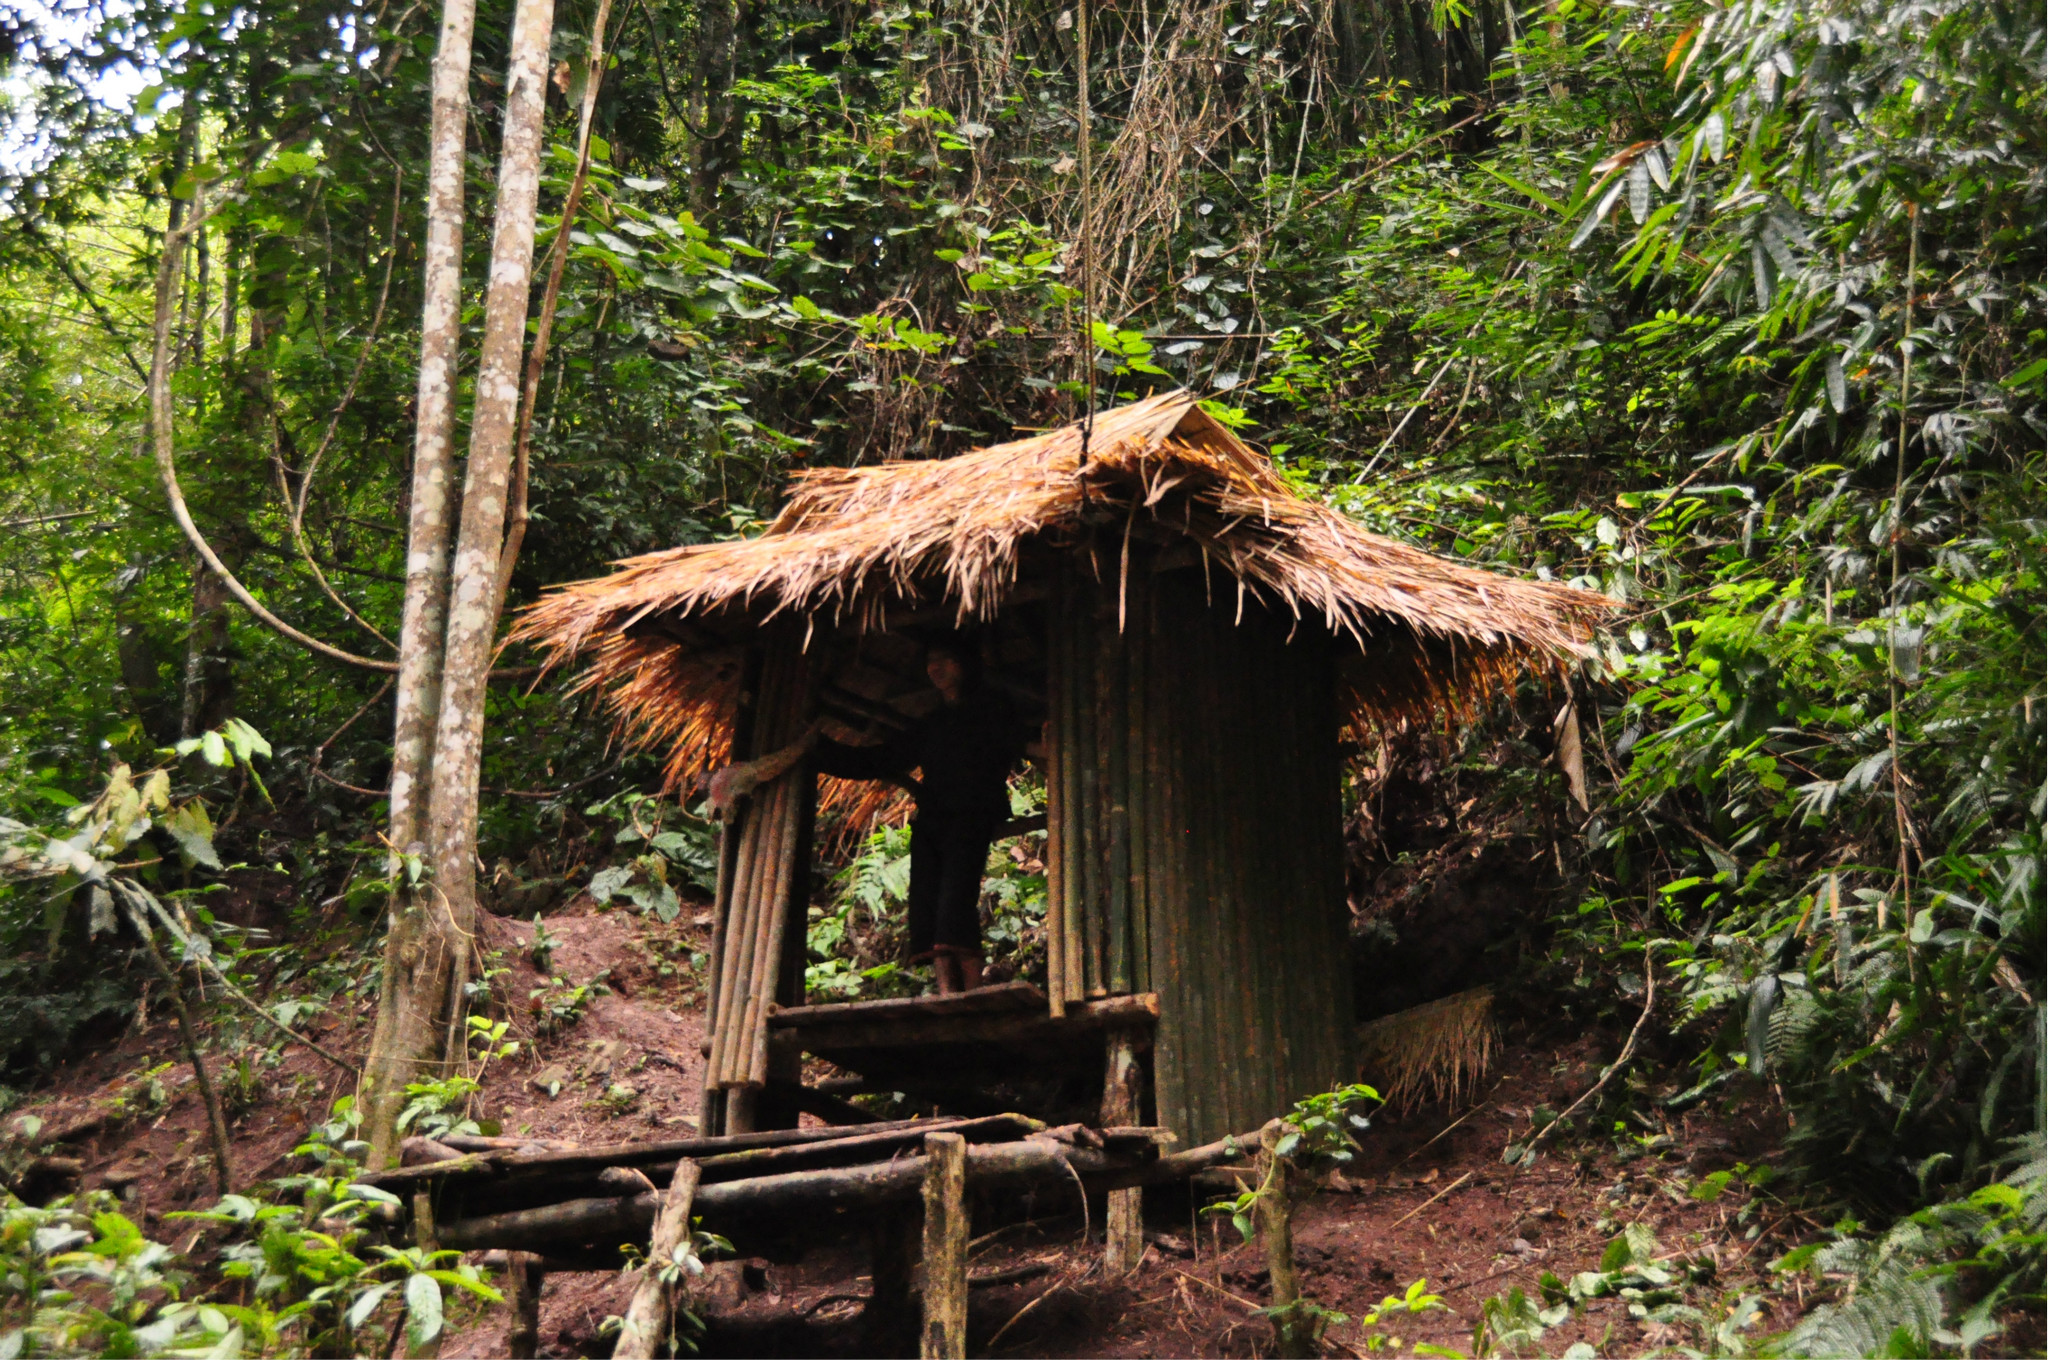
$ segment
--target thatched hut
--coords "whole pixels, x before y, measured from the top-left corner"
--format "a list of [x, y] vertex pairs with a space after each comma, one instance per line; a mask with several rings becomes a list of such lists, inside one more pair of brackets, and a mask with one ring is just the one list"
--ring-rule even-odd
[[921, 1090], [967, 1108], [994, 1082], [1035, 1089], [1056, 1106], [1063, 1073], [1098, 1084], [1104, 1031], [1151, 1040], [1151, 1080], [1113, 1073], [1108, 1113], [1138, 1123], [1148, 1100], [1156, 1122], [1195, 1143], [1254, 1126], [1298, 1096], [1352, 1078], [1353, 1019], [1341, 861], [1340, 742], [1361, 725], [1468, 710], [1525, 669], [1556, 669], [1578, 654], [1606, 600], [1583, 591], [1476, 571], [1371, 534], [1293, 490], [1271, 464], [1179, 391], [1099, 414], [1092, 421], [947, 459], [808, 472], [761, 537], [649, 554], [552, 594], [525, 616], [520, 635], [588, 666], [583, 683], [605, 691], [630, 740], [665, 749], [678, 787], [731, 758], [775, 750], [818, 715], [840, 739], [857, 741], [931, 702], [912, 637], [919, 627], [975, 625], [992, 673], [1047, 716], [1047, 989], [1010, 986], [940, 1000], [804, 1007], [803, 946], [817, 777], [800, 770], [759, 790], [725, 831], [714, 940], [707, 1114], [732, 1129], [831, 1104], [795, 1083], [804, 1051], [828, 1057], [881, 1089]]

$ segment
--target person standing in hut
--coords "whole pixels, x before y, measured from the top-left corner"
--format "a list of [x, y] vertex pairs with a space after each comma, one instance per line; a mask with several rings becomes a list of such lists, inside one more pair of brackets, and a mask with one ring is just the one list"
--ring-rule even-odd
[[932, 963], [940, 995], [969, 990], [981, 985], [983, 957], [979, 912], [981, 886], [990, 846], [1009, 817], [1008, 776], [1021, 756], [1043, 759], [1043, 747], [1009, 697], [983, 680], [978, 653], [957, 641], [941, 641], [927, 648], [925, 670], [943, 700], [937, 709], [876, 746], [854, 746], [823, 738], [815, 724], [801, 741], [744, 766], [730, 766], [715, 775], [709, 792], [718, 809], [753, 785], [777, 777], [809, 752], [818, 772], [851, 779], [902, 779], [917, 771], [908, 896], [906, 958], [910, 964]]

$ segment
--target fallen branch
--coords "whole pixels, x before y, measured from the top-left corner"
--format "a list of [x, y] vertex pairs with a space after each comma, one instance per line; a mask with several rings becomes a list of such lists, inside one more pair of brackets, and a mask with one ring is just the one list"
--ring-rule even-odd
[[165, 986], [207, 1115], [209, 1134], [214, 1153], [216, 1189], [224, 1197], [232, 1191], [232, 1172], [229, 1141], [222, 1109], [217, 1094], [205, 1069], [198, 1046], [195, 1026], [179, 979], [162, 956], [145, 915], [127, 893], [122, 893], [122, 904], [152, 966]]
[[1591, 1088], [1574, 1101], [1563, 1113], [1537, 1131], [1525, 1146], [1523, 1165], [1527, 1165], [1538, 1147], [1551, 1132], [1565, 1125], [1570, 1116], [1607, 1086], [1614, 1076], [1623, 1069], [1633, 1053], [1643, 1030], [1653, 1013], [1656, 991], [1654, 959], [1646, 953], [1645, 980], [1646, 997], [1642, 1013], [1629, 1035], [1620, 1053]]
[[1173, 1267], [1168, 1267], [1170, 1272], [1182, 1278], [1216, 1294], [1254, 1313], [1260, 1309], [1259, 1305], [1219, 1286], [1190, 1273]]
[[1470, 1179], [1476, 1172], [1467, 1172], [1452, 1182], [1423, 1203], [1390, 1226], [1390, 1228], [1400, 1226], [1424, 1211]]

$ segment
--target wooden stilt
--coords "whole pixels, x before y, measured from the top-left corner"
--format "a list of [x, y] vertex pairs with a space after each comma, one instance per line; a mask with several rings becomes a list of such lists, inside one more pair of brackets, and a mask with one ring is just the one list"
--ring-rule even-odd
[[506, 1355], [512, 1360], [533, 1360], [538, 1355], [540, 1301], [545, 1275], [540, 1255], [528, 1252], [510, 1252], [506, 1265], [506, 1283], [513, 1320], [506, 1339]]
[[885, 1206], [871, 1216], [871, 1262], [872, 1292], [859, 1321], [866, 1352], [875, 1356], [907, 1353], [917, 1326], [911, 1311], [920, 1220], [914, 1209]]
[[696, 1163], [683, 1160], [663, 1197], [654, 1223], [647, 1261], [627, 1309], [613, 1354], [615, 1360], [651, 1360], [657, 1348], [670, 1332], [679, 1284], [690, 1245], [690, 1212], [699, 1176]]
[[431, 1189], [421, 1189], [413, 1195], [413, 1224], [415, 1245], [429, 1253], [438, 1249], [438, 1240]]
[[968, 1217], [965, 1200], [966, 1141], [958, 1133], [932, 1133], [925, 1138], [926, 1163], [923, 1186], [924, 1221], [923, 1240], [923, 1299], [924, 1321], [920, 1353], [924, 1360], [963, 1360], [966, 1354]]
[[727, 1088], [725, 1093], [724, 1132], [729, 1135], [752, 1133], [758, 1131], [758, 1103], [762, 1088], [739, 1086]]
[[[1142, 1077], [1136, 1032], [1120, 1026], [1106, 1035], [1106, 1070], [1100, 1122], [1104, 1128], [1138, 1124]], [[1112, 1276], [1135, 1270], [1143, 1254], [1142, 1188], [1135, 1187], [1110, 1191], [1107, 1198], [1105, 1267]]]

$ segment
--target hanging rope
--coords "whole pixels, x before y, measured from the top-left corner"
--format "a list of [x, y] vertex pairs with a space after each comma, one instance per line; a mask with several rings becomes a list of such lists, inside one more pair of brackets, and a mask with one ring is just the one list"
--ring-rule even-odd
[[1090, 26], [1087, 0], [1076, 0], [1077, 74], [1078, 167], [1081, 184], [1081, 216], [1079, 250], [1081, 293], [1081, 323], [1078, 352], [1084, 369], [1085, 399], [1079, 469], [1085, 469], [1089, 458], [1096, 401], [1096, 370], [1093, 332], [1093, 193], [1090, 120]]

